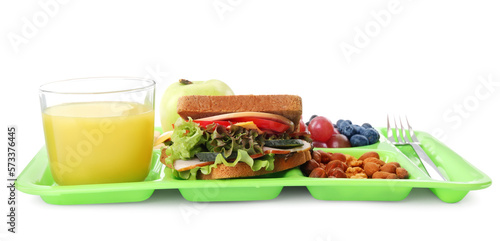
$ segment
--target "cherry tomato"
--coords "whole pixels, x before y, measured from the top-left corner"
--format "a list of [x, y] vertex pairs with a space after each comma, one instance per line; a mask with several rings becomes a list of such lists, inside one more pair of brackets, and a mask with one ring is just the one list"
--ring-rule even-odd
[[324, 142], [328, 141], [330, 138], [334, 133], [334, 129], [333, 125], [331, 121], [325, 117], [321, 116], [318, 116], [311, 120], [308, 127], [312, 139], [317, 141]]

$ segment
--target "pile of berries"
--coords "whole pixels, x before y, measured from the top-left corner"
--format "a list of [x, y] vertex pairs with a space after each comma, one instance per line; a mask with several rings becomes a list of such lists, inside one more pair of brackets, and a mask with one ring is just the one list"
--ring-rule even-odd
[[353, 147], [364, 146], [374, 144], [379, 141], [380, 135], [368, 122], [361, 125], [355, 125], [349, 120], [339, 119], [334, 125], [327, 117], [321, 116], [313, 115], [305, 125], [310, 133], [313, 140], [313, 146], [316, 147], [341, 148], [346, 147]]

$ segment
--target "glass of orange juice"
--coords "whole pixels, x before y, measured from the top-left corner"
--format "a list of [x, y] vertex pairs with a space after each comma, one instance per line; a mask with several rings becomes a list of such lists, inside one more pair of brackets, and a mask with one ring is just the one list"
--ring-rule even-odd
[[48, 153], [50, 170], [56, 183], [60, 185], [92, 184], [143, 181], [148, 174], [151, 162], [154, 127], [154, 107], [155, 81], [148, 79], [124, 77], [101, 77], [97, 78], [87, 78], [58, 81], [45, 84], [40, 87], [40, 99], [46, 147]]

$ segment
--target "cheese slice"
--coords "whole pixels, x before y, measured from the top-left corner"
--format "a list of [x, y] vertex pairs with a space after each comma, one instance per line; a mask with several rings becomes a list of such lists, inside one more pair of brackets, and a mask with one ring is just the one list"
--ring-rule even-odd
[[263, 134], [264, 132], [257, 127], [253, 121], [249, 121], [247, 122], [240, 122], [233, 125], [238, 126], [239, 126], [246, 129], [251, 129], [256, 130], [259, 134]]
[[166, 132], [160, 135], [155, 141], [153, 145], [154, 146], [160, 145], [161, 144], [168, 140], [170, 140], [170, 139], [172, 135], [173, 131], [169, 131], [167, 132]]

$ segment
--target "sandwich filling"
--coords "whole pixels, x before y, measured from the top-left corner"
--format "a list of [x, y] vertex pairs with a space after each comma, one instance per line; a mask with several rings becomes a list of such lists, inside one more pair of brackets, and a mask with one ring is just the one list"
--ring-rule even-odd
[[248, 113], [241, 112], [234, 115], [217, 116], [196, 120], [179, 118], [174, 125], [174, 130], [168, 141], [170, 145], [163, 147], [161, 161], [173, 171], [174, 176], [184, 179], [195, 179], [198, 172], [207, 175], [220, 164], [231, 167], [239, 163], [244, 163], [250, 166], [253, 171], [257, 171], [263, 168], [267, 171], [273, 171], [275, 155], [288, 155], [292, 153], [310, 150], [311, 146], [307, 135], [294, 132], [293, 122], [276, 115], [264, 113], [265, 117], [254, 112]]

